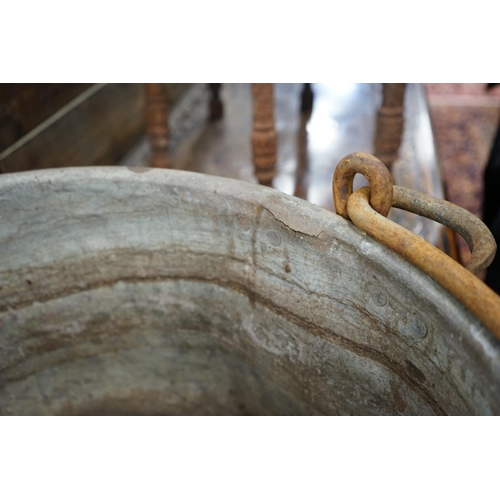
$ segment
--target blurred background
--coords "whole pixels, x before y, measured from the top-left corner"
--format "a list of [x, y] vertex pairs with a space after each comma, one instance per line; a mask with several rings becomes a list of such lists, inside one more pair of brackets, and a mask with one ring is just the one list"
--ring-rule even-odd
[[[133, 167], [160, 166], [234, 178], [254, 183], [258, 182], [252, 154], [252, 131], [255, 126], [251, 83], [232, 84], [176, 83], [172, 84], [0, 84], [0, 172], [4, 174], [36, 169], [97, 165], [112, 165]], [[483, 83], [410, 83], [405, 86], [403, 104], [403, 128], [396, 158], [391, 167], [395, 183], [447, 199], [482, 218], [484, 198], [483, 177], [500, 119], [500, 86]], [[340, 159], [352, 152], [376, 153], [377, 117], [384, 101], [382, 83], [279, 83], [273, 84], [274, 100], [272, 112], [277, 139], [276, 159], [271, 186], [280, 191], [303, 198], [329, 210], [334, 210], [331, 189], [333, 172]], [[392, 218], [439, 247], [461, 262], [467, 262], [470, 253], [463, 240], [440, 226], [415, 215], [392, 210]]]

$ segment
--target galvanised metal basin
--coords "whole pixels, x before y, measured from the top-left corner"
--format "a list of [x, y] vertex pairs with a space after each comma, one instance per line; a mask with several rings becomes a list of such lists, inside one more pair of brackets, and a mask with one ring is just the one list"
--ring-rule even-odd
[[85, 167], [1, 175], [0, 185], [0, 415], [92, 414], [203, 415], [297, 415], [500, 414], [500, 343], [468, 310], [432, 279], [340, 217], [307, 202], [258, 185], [183, 171], [112, 167]]

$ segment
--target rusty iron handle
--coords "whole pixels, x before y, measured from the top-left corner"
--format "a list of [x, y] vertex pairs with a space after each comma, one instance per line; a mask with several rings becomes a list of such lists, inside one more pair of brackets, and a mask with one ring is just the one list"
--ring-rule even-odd
[[[420, 268], [451, 293], [485, 324], [500, 341], [500, 297], [469, 271], [440, 250], [413, 233], [384, 217], [371, 208], [369, 202], [371, 195], [369, 187], [364, 187], [352, 194], [349, 198], [347, 204], [348, 215], [354, 224], [371, 236], [397, 252], [407, 260]], [[402, 207], [408, 202], [407, 198], [401, 203]], [[396, 190], [396, 204], [398, 199], [398, 190]]]
[[465, 268], [474, 274], [487, 268], [493, 260], [496, 252], [496, 243], [492, 234], [483, 222], [466, 210], [447, 201], [416, 191], [398, 186], [393, 186], [394, 196], [392, 206], [426, 217], [449, 227], [461, 235], [466, 241], [471, 251], [471, 256]]
[[349, 198], [353, 191], [353, 180], [356, 173], [364, 175], [369, 181], [372, 189], [371, 193], [370, 202], [371, 206], [379, 213], [384, 216], [388, 214], [392, 205], [393, 191], [393, 180], [388, 170], [382, 161], [371, 155], [364, 153], [353, 153], [344, 157], [338, 164], [334, 174], [332, 185], [334, 201], [336, 213], [348, 219], [347, 204]]
[[496, 243], [491, 233], [482, 221], [466, 210], [451, 203], [420, 192], [397, 186], [393, 186], [393, 180], [388, 170], [380, 160], [370, 154], [362, 153], [352, 153], [343, 158], [336, 168], [333, 180], [333, 193], [336, 212], [348, 220], [347, 203], [353, 189], [353, 180], [356, 173], [362, 174], [369, 180], [371, 189], [370, 204], [379, 214], [386, 216], [389, 212], [391, 206], [406, 210], [444, 224], [459, 233], [466, 241], [471, 251], [471, 256], [466, 268], [474, 274], [488, 267], [494, 259], [496, 248]]

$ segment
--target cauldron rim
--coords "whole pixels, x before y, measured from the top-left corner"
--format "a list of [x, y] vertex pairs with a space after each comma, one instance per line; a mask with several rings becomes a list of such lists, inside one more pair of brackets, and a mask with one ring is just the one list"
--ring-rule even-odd
[[41, 170], [0, 176], [0, 199], [8, 199], [9, 191], [22, 188], [32, 192], [44, 191], [48, 193], [68, 189], [83, 189], [90, 184], [113, 185], [113, 189], [119, 189], [120, 184], [129, 183], [142, 186], [146, 189], [157, 189], [162, 186], [177, 187], [191, 193], [210, 193], [229, 203], [233, 200], [244, 201], [260, 207], [270, 213], [279, 223], [307, 239], [335, 239], [343, 242], [363, 258], [375, 263], [406, 286], [426, 296], [428, 300], [439, 303], [443, 316], [449, 318], [450, 329], [459, 331], [466, 336], [485, 360], [497, 366], [500, 355], [500, 345], [489, 331], [447, 292], [424, 273], [359, 230], [351, 223], [330, 212], [305, 201], [276, 191], [270, 188], [230, 179], [183, 171], [119, 167], [73, 167], [64, 169]]

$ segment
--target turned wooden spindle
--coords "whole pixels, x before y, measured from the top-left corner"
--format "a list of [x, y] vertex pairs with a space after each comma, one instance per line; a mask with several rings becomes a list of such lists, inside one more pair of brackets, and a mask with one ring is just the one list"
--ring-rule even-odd
[[300, 124], [297, 133], [297, 140], [296, 144], [297, 148], [297, 163], [295, 183], [294, 196], [302, 199], [307, 200], [308, 190], [308, 173], [309, 169], [308, 158], [308, 141], [307, 124], [309, 120], [309, 112], [305, 111], [300, 115]]
[[277, 159], [277, 136], [274, 126], [274, 107], [273, 84], [262, 84], [252, 83], [253, 107], [252, 153], [255, 170], [255, 174], [261, 185], [272, 186], [272, 181], [276, 174], [275, 167]]
[[377, 116], [375, 143], [375, 156], [378, 158], [390, 169], [398, 156], [398, 150], [401, 144], [404, 121], [403, 114], [404, 110], [403, 106], [405, 89], [405, 83], [383, 83], [383, 102]]
[[314, 96], [310, 83], [304, 83], [303, 89], [301, 93], [301, 100], [300, 109], [301, 113], [311, 113], [313, 108], [313, 104]]
[[221, 83], [209, 83], [208, 86], [211, 94], [211, 98], [209, 108], [209, 119], [212, 121], [216, 121], [222, 118], [223, 114], [223, 106], [222, 102], [220, 98], [220, 91]]
[[164, 85], [161, 83], [145, 83], [146, 99], [146, 129], [152, 153], [150, 161], [150, 166], [154, 168], [171, 168], [171, 163], [168, 151], [169, 139], [168, 116], [168, 107]]

